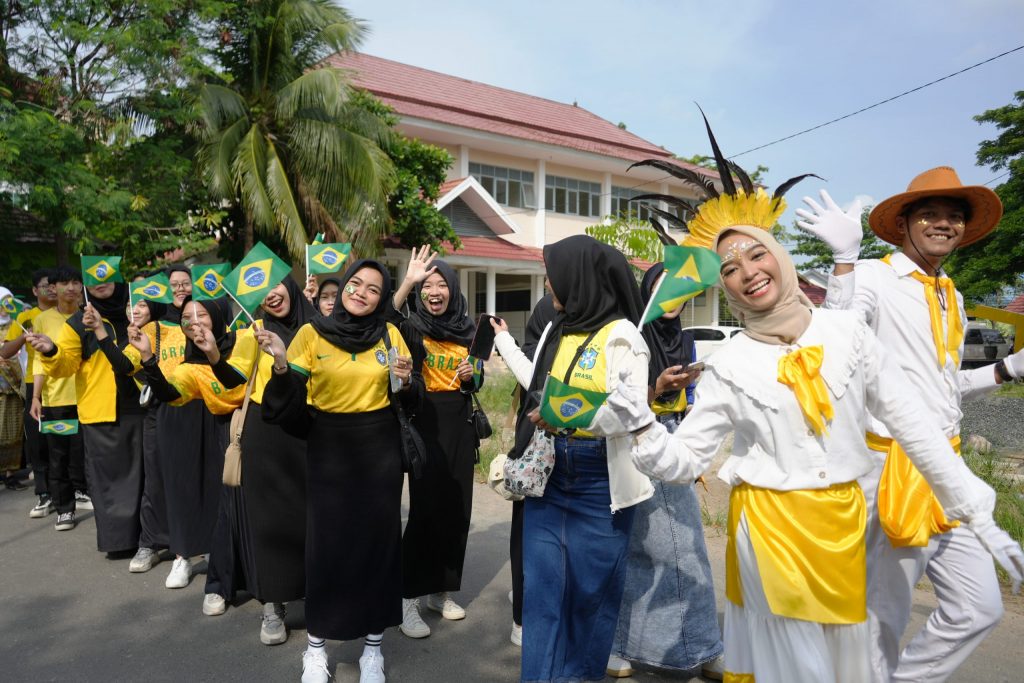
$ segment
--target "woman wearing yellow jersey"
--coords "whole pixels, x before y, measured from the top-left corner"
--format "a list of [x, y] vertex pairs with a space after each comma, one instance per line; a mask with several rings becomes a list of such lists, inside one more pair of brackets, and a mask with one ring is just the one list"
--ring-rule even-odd
[[363, 259], [350, 266], [343, 277], [342, 294], [330, 317], [316, 317], [299, 329], [287, 349], [278, 335], [268, 330], [255, 333], [263, 349], [273, 356], [273, 375], [263, 392], [263, 419], [278, 423], [308, 423], [307, 467], [306, 618], [309, 646], [303, 657], [303, 683], [326, 683], [329, 677], [324, 639], [347, 640], [367, 636], [360, 663], [362, 683], [384, 682], [380, 645], [384, 629], [402, 622], [401, 525], [400, 504], [403, 480], [399, 424], [389, 402], [389, 347], [399, 352], [390, 369], [403, 386], [396, 399], [414, 403], [413, 365], [408, 348], [398, 329], [386, 322], [385, 311], [390, 308], [391, 281], [385, 266], [377, 262]]
[[[587, 430], [555, 438], [555, 466], [542, 497], [525, 499], [523, 535], [523, 617], [521, 681], [602, 681], [611, 649], [623, 586], [625, 559], [635, 505], [652, 496], [652, 483], [636, 469], [629, 457], [629, 434], [608, 409], [601, 405]], [[529, 385], [530, 393], [521, 410], [524, 416], [534, 409], [548, 375], [581, 389], [608, 392], [618, 383], [620, 370], [627, 369], [647, 385], [648, 349], [637, 328], [643, 308], [639, 290], [623, 254], [587, 236], [573, 236], [544, 247], [545, 266], [557, 316], [545, 330], [532, 363], [515, 344], [504, 323], [495, 323], [497, 348], [520, 382]], [[534, 430], [528, 419], [523, 420], [510, 458], [519, 458]]]
[[427, 607], [454, 621], [465, 617], [465, 612], [448, 593], [460, 590], [471, 517], [477, 439], [470, 417], [472, 410], [470, 396], [483, 385], [482, 362], [476, 360], [477, 373], [467, 354], [477, 327], [468, 315], [468, 304], [461, 292], [458, 274], [444, 261], [434, 260], [428, 247], [423, 247], [412, 257], [405, 279], [392, 298], [398, 309], [405, 303], [410, 292], [414, 295], [409, 317], [399, 328], [416, 358], [421, 358], [427, 396], [417, 415], [417, 425], [429, 451], [422, 477], [409, 479], [409, 515], [403, 538], [403, 622], [399, 628], [408, 637], [421, 638], [430, 635], [430, 628], [419, 615], [420, 596], [426, 596]]
[[240, 490], [222, 485], [223, 459], [229, 439], [228, 429], [232, 412], [241, 405], [245, 387], [225, 388], [216, 377], [206, 354], [215, 347], [221, 356], [228, 357], [235, 343], [235, 333], [226, 331], [232, 312], [226, 299], [198, 302], [186, 299], [182, 311], [181, 325], [186, 337], [185, 360], [175, 368], [170, 377], [165, 377], [151, 348], [149, 338], [136, 327], [129, 328], [129, 340], [141, 355], [143, 374], [155, 397], [172, 405], [182, 405], [195, 400], [206, 407], [202, 427], [202, 449], [198, 452], [181, 452], [167, 444], [160, 457], [171, 459], [199, 459], [205, 476], [198, 489], [187, 492], [191, 501], [200, 511], [200, 520], [208, 534], [209, 559], [203, 607], [204, 614], [213, 616], [223, 613], [237, 590], [245, 588], [244, 577], [236, 570], [241, 566], [252, 567], [251, 554], [246, 552], [248, 545], [233, 533], [233, 520], [244, 519], [244, 503]]

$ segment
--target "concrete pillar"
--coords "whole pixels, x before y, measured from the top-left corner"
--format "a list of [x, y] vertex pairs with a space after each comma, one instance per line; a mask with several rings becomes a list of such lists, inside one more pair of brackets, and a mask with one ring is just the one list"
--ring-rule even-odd
[[458, 148], [457, 171], [457, 178], [466, 178], [469, 174], [469, 149], [467, 145], [460, 145]]
[[537, 207], [534, 224], [534, 245], [538, 247], [543, 247], [546, 243], [546, 210], [545, 201], [546, 195], [545, 191], [546, 181], [546, 162], [542, 159], [537, 162], [535, 174], [535, 198]]
[[476, 313], [474, 309], [475, 300], [469, 296], [469, 291], [470, 271], [466, 268], [458, 269], [460, 288], [463, 294], [467, 298], [468, 308], [468, 312], [471, 318], [476, 318]]
[[489, 267], [486, 272], [486, 313], [496, 314], [496, 269], [493, 267]]
[[611, 194], [612, 192], [612, 180], [611, 173], [605, 173], [602, 178], [601, 189], [602, 194], [600, 200], [600, 211], [605, 223], [611, 222], [610, 217], [612, 210]]
[[531, 278], [531, 287], [532, 291], [531, 293], [533, 306], [544, 296], [544, 275], [533, 275]]
[[720, 288], [716, 286], [708, 289], [707, 292], [708, 305], [711, 306], [711, 326], [715, 326], [719, 325], [719, 308]]

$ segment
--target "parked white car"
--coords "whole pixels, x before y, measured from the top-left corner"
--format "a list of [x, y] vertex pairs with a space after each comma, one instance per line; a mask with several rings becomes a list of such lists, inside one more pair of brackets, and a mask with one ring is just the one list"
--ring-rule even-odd
[[695, 327], [684, 328], [693, 332], [697, 355], [697, 360], [702, 360], [718, 348], [724, 345], [729, 339], [742, 330], [740, 327], [728, 326], [693, 326]]
[[976, 367], [992, 363], [1005, 357], [1012, 352], [1012, 346], [997, 329], [991, 328], [981, 323], [969, 322], [965, 331], [962, 367], [967, 368]]

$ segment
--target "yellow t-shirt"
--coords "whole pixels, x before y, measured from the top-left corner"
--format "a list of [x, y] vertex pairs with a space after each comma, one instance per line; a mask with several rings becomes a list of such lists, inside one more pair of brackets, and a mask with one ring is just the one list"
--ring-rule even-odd
[[[148, 322], [141, 330], [149, 339], [151, 352], [155, 354], [157, 350], [157, 330], [159, 330], [160, 342], [158, 365], [165, 377], [171, 377], [176, 367], [184, 361], [185, 344], [187, 340], [179, 324], [168, 321]], [[135, 367], [136, 373], [141, 367], [141, 355], [132, 345], [127, 345], [123, 350], [124, 355], [129, 358]]]
[[669, 415], [684, 412], [688, 404], [686, 394], [686, 388], [680, 390], [679, 395], [675, 401], [669, 403], [665, 403], [656, 401], [652, 404], [652, 411], [657, 415]]
[[181, 363], [174, 370], [168, 381], [178, 391], [181, 396], [170, 404], [180, 406], [197, 399], [203, 400], [208, 410], [215, 415], [224, 415], [241, 406], [244, 399], [245, 387], [242, 385], [229, 390], [222, 386], [209, 365], [190, 363]]
[[[338, 348], [319, 335], [311, 325], [306, 324], [297, 332], [288, 349], [288, 362], [293, 369], [307, 377], [308, 402], [316, 409], [332, 413], [348, 413], [369, 412], [389, 406], [388, 387], [388, 355], [382, 340], [366, 351], [355, 354]], [[410, 352], [399, 330], [389, 323], [387, 329], [391, 345], [401, 356], [409, 356]]]
[[[20, 313], [19, 313], [15, 319], [20, 325], [34, 330], [34, 319], [44, 311], [36, 306]], [[25, 384], [31, 386], [34, 380], [33, 377], [34, 360], [35, 350], [28, 344], [24, 344], [27, 354], [27, 365], [28, 371], [25, 378]], [[12, 323], [7, 331], [4, 341], [14, 341], [24, 334], [24, 329], [20, 326]], [[33, 325], [27, 325], [31, 320]]]
[[[36, 356], [48, 377], [74, 377], [79, 420], [83, 424], [114, 422], [117, 418], [117, 386], [112, 367], [103, 352], [97, 348], [88, 358], [83, 358], [84, 340], [71, 325], [65, 322], [56, 338], [51, 337], [57, 345], [57, 351], [53, 357]], [[108, 334], [113, 335], [112, 327], [108, 327]], [[85, 336], [93, 335], [91, 331], [86, 331]]]
[[[574, 367], [568, 382], [571, 387], [600, 392], [607, 392], [607, 364], [605, 351], [610, 332], [619, 321], [614, 321], [604, 326], [591, 340], [583, 351]], [[562, 338], [549, 375], [564, 382], [569, 363], [576, 354], [577, 349], [586, 340], [590, 332], [565, 335]], [[590, 432], [580, 429], [575, 432], [576, 436], [587, 437], [594, 435]]]
[[461, 362], [468, 354], [468, 348], [455, 342], [447, 341], [440, 341], [424, 337], [423, 344], [426, 351], [426, 356], [423, 363], [422, 372], [428, 392], [458, 391], [462, 385], [456, 378], [457, 374], [456, 369]]
[[[47, 376], [43, 384], [42, 403], [44, 407], [58, 407], [76, 405], [77, 399], [75, 380], [74, 376], [62, 377]], [[52, 308], [38, 314], [33, 321], [33, 330], [46, 335], [52, 340], [57, 340], [67, 319], [72, 315], [64, 315], [56, 308]], [[46, 369], [37, 355], [31, 367], [31, 374], [47, 375]]]
[[261, 405], [265, 387], [272, 375], [273, 358], [260, 349], [251, 327], [238, 332], [236, 342], [227, 363], [240, 374], [243, 379], [247, 382], [255, 365], [257, 374], [251, 394], [251, 401]]

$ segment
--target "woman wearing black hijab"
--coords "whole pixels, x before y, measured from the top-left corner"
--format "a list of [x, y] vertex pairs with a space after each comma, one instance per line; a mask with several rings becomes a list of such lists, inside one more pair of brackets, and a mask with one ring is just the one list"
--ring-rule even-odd
[[417, 415], [416, 424], [427, 446], [428, 458], [421, 477], [409, 479], [409, 515], [403, 538], [403, 622], [399, 629], [408, 637], [421, 638], [430, 635], [430, 629], [420, 616], [420, 596], [426, 596], [426, 606], [450, 620], [465, 619], [465, 611], [448, 593], [460, 590], [471, 518], [475, 463], [478, 442], [470, 417], [472, 410], [471, 395], [480, 389], [483, 382], [482, 361], [467, 357], [477, 327], [468, 315], [468, 304], [461, 291], [458, 274], [448, 263], [428, 257], [430, 247], [421, 247], [411, 260], [403, 285], [395, 294], [394, 303], [401, 306], [411, 287], [413, 298], [409, 317], [399, 327], [415, 358], [423, 358], [422, 369], [427, 395]]
[[[693, 484], [668, 484], [654, 480], [655, 495], [637, 505], [627, 559], [625, 584], [612, 656], [607, 671], [614, 676], [629, 676], [633, 661], [668, 669], [688, 671], [703, 667], [704, 676], [721, 678], [723, 645], [718, 622], [713, 581], [705, 545], [700, 504]], [[700, 371], [682, 372], [696, 357], [692, 332], [682, 330], [679, 318], [685, 304], [644, 326], [643, 331], [651, 352], [649, 382], [652, 408], [661, 423], [674, 433], [692, 402], [694, 382]], [[640, 285], [644, 300], [648, 302], [665, 270], [661, 262], [648, 269]]]
[[[284, 624], [285, 604], [305, 597], [306, 470], [306, 441], [287, 434], [281, 427], [264, 422], [262, 405], [266, 386], [272, 374], [273, 358], [260, 351], [253, 326], [240, 333], [229, 358], [210, 352], [207, 356], [218, 379], [227, 388], [244, 386], [255, 373], [251, 395], [242, 434], [242, 493], [245, 504], [246, 530], [254, 566], [254, 575], [245, 577], [248, 589], [264, 606], [260, 637], [265, 645], [281, 644], [287, 640], [288, 633]], [[290, 343], [298, 330], [315, 316], [314, 310], [292, 278], [287, 278], [270, 291], [262, 302], [262, 327], [275, 333], [286, 344]]]
[[[606, 406], [599, 407], [587, 429], [554, 438], [555, 465], [542, 497], [524, 500], [523, 558], [524, 578], [522, 681], [601, 680], [605, 674], [623, 587], [625, 557], [635, 505], [653, 495], [650, 481], [633, 466], [630, 456], [630, 436]], [[643, 306], [638, 288], [623, 254], [586, 236], [572, 236], [544, 248], [545, 265], [557, 316], [544, 332], [532, 363], [516, 346], [503, 323], [495, 323], [497, 350], [522, 383], [528, 376], [530, 393], [520, 413], [536, 421], [539, 395], [549, 375], [580, 389], [611, 392], [623, 371], [635, 382], [647, 383], [648, 350], [637, 328]], [[532, 429], [520, 429], [510, 458], [519, 458], [529, 440]]]
[[[380, 645], [384, 629], [402, 622], [401, 523], [402, 460], [398, 421], [389, 403], [389, 370], [401, 383], [398, 399], [415, 403], [414, 370], [408, 347], [397, 328], [385, 321], [386, 310], [390, 309], [391, 283], [386, 267], [374, 260], [359, 260], [345, 271], [341, 296], [330, 317], [317, 316], [300, 328], [287, 348], [279, 335], [269, 329], [255, 332], [261, 347], [273, 357], [272, 376], [265, 388], [262, 407], [264, 420], [307, 431], [306, 621], [309, 644], [303, 656], [303, 682], [326, 683], [329, 678], [324, 639], [347, 640], [367, 637], [360, 663], [362, 681], [384, 681]], [[398, 357], [389, 363], [389, 347], [398, 351]]]

